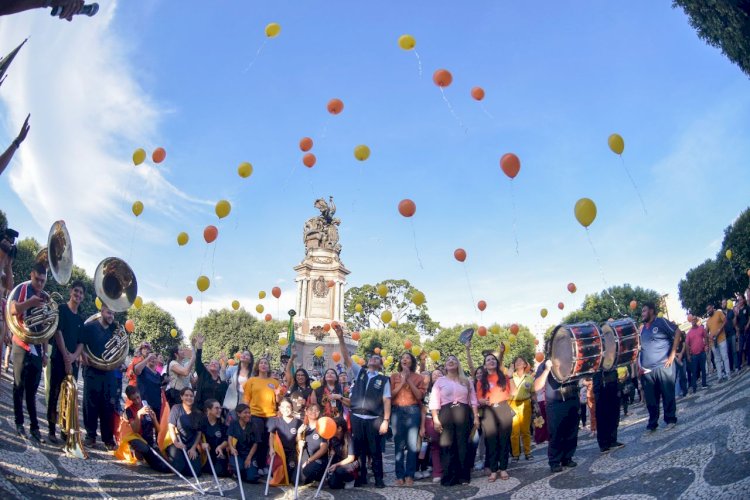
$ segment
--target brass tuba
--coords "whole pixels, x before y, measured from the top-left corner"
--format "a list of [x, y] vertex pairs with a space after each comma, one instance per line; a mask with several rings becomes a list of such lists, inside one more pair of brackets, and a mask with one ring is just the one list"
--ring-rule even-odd
[[75, 381], [72, 375], [67, 375], [61, 385], [58, 416], [58, 425], [63, 433], [67, 436], [63, 450], [66, 456], [74, 458], [87, 459], [88, 455], [83, 447], [80, 436], [78, 413], [77, 389]]
[[[96, 294], [113, 312], [123, 312], [132, 306], [137, 295], [137, 281], [133, 271], [125, 261], [114, 257], [108, 257], [100, 262], [94, 274], [94, 285]], [[84, 349], [89, 359], [89, 365], [104, 371], [109, 371], [118, 367], [123, 363], [129, 352], [129, 338], [127, 332], [119, 323], [115, 323], [116, 327], [112, 338], [106, 343], [104, 351], [100, 356], [93, 355], [88, 345], [85, 345]], [[95, 313], [84, 322], [87, 324], [100, 318], [100, 313]]]
[[[28, 310], [22, 319], [10, 313], [10, 306], [5, 309], [5, 319], [11, 332], [24, 342], [30, 344], [41, 344], [51, 339], [57, 330], [59, 316], [57, 300], [64, 301], [63, 297], [57, 293], [49, 294], [42, 292], [41, 296], [45, 301], [42, 305]], [[72, 247], [70, 237], [66, 227], [64, 221], [56, 221], [51, 227], [48, 238], [48, 246], [37, 253], [34, 264], [40, 263], [49, 268], [53, 276], [58, 283], [64, 285], [69, 281], [72, 271]], [[10, 295], [12, 298], [24, 283], [20, 283], [12, 290]]]

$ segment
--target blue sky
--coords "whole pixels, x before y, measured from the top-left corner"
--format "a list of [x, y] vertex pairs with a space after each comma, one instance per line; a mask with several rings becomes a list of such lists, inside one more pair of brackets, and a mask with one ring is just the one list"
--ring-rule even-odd
[[[749, 203], [750, 83], [737, 67], [697, 37], [683, 12], [663, 2], [553, 4], [541, 10], [525, 2], [413, 2], [409, 3], [313, 2], [224, 2], [213, 8], [202, 2], [104, 2], [97, 17], [59, 23], [41, 11], [0, 19], [0, 54], [32, 35], [1, 89], [3, 143], [9, 142], [28, 111], [32, 113], [32, 132], [10, 168], [0, 179], [0, 205], [23, 234], [43, 239], [51, 222], [63, 217], [71, 228], [77, 262], [92, 273], [98, 261], [109, 254], [123, 257], [135, 267], [144, 300], [153, 300], [173, 313], [188, 332], [202, 308], [195, 282], [201, 271], [214, 279], [202, 307], [227, 307], [234, 298], [253, 311], [259, 290], [282, 286], [281, 312], [293, 304], [293, 267], [303, 258], [302, 224], [315, 213], [314, 198], [334, 195], [341, 220], [342, 259], [351, 272], [349, 286], [403, 277], [425, 292], [432, 315], [446, 325], [464, 321], [539, 323], [539, 308], [550, 309], [549, 325], [562, 317], [555, 304], [564, 300], [567, 312], [607, 283], [640, 285], [673, 294], [684, 272], [716, 253], [724, 229]], [[589, 233], [601, 262], [601, 272], [583, 229], [573, 218], [573, 204], [583, 195], [596, 201], [599, 213]], [[207, 252], [201, 236], [205, 224], [217, 224], [212, 205], [223, 197], [232, 201], [233, 213], [219, 224], [218, 245]], [[625, 138], [624, 164], [632, 174], [649, 210], [646, 216], [619, 158], [607, 149], [607, 137], [615, 131]], [[130, 158], [135, 147], [152, 150], [159, 145], [168, 151], [164, 164], [133, 167]], [[431, 76], [438, 67], [452, 71], [454, 83], [444, 91], [463, 127], [451, 114]], [[508, 151], [521, 157], [521, 172], [512, 183], [501, 172], [498, 159]], [[399, 50], [396, 38], [405, 32], [414, 35], [424, 72], [420, 78], [415, 54]], [[303, 167], [298, 142], [303, 135], [314, 138], [315, 168]], [[400, 217], [395, 207], [403, 197], [415, 200], [418, 212], [411, 222]], [[466, 248], [470, 293], [463, 268], [451, 255], [456, 247]], [[344, 113], [331, 117], [324, 106], [334, 96], [345, 101]], [[352, 148], [365, 143], [373, 150], [368, 162], [355, 161]], [[263, 28], [271, 21], [281, 24], [281, 36], [266, 41]], [[235, 170], [242, 160], [254, 164], [253, 176], [240, 180]], [[146, 204], [142, 217], [134, 219], [129, 206], [138, 198]], [[487, 92], [481, 104], [470, 98], [469, 90], [478, 84]], [[473, 309], [472, 295], [489, 303], [482, 317]], [[182, 230], [192, 236], [188, 247], [178, 247], [174, 238]], [[275, 317], [278, 304], [268, 298], [263, 303]], [[572, 280], [579, 288], [573, 297], [564, 288]], [[519, 251], [515, 252], [513, 199]], [[197, 297], [192, 307], [183, 302], [187, 294]], [[416, 261], [414, 234], [424, 268]]]

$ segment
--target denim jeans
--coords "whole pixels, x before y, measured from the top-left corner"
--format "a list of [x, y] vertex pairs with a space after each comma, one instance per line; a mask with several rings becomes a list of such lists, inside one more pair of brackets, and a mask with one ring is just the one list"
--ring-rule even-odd
[[394, 406], [392, 417], [392, 424], [395, 453], [395, 474], [397, 479], [413, 478], [416, 470], [416, 464], [418, 452], [418, 437], [421, 418], [421, 413], [419, 405], [411, 405], [409, 406]]
[[737, 338], [735, 334], [726, 334], [726, 341], [727, 349], [729, 364], [730, 372], [739, 369], [738, 364], [737, 358], [736, 339]]
[[730, 375], [729, 367], [729, 362], [727, 346], [727, 341], [717, 343], [713, 348], [714, 355], [717, 372], [717, 377], [719, 381], [723, 378], [728, 379]]
[[697, 390], [697, 386], [698, 374], [700, 371], [702, 387], [707, 387], [706, 380], [706, 352], [702, 352], [691, 356], [690, 365], [691, 372], [692, 376], [691, 382], [691, 386], [694, 392]]
[[685, 365], [686, 361], [681, 362], [675, 359], [674, 363], [676, 368], [677, 380], [676, 389], [682, 396], [686, 396], [688, 392], [688, 387], [687, 380], [686, 369]]

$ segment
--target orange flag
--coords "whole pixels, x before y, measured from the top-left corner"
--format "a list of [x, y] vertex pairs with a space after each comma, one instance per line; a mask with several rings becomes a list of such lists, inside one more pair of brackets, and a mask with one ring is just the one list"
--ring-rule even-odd
[[157, 442], [159, 450], [166, 456], [165, 450], [172, 443], [171, 438], [168, 433], [168, 423], [170, 408], [165, 396], [165, 392], [162, 390], [161, 394], [162, 402], [162, 408], [161, 415], [159, 419], [159, 428], [157, 436]]
[[290, 485], [286, 463], [286, 459], [284, 450], [278, 434], [274, 433], [273, 449], [275, 453], [272, 464], [270, 465], [272, 472], [271, 474], [270, 485], [275, 486], [285, 486]]
[[115, 450], [114, 455], [116, 459], [124, 461], [129, 464], [134, 464], [138, 462], [138, 460], [132, 451], [129, 444], [133, 440], [140, 440], [145, 443], [144, 439], [133, 431], [131, 426], [126, 418], [122, 418], [118, 427], [119, 434], [121, 438], [117, 450]]

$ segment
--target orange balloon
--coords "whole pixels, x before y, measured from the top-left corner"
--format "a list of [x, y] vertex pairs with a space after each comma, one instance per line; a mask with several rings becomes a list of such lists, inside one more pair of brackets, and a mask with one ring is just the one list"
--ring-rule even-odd
[[230, 366], [234, 366], [236, 365], [236, 361], [233, 359], [231, 359], [226, 363]]
[[128, 333], [132, 333], [134, 331], [135, 327], [134, 323], [132, 319], [128, 319], [125, 323], [125, 328]]
[[333, 352], [331, 358], [332, 356], [332, 360], [337, 363], [341, 360], [341, 354], [337, 352]]
[[188, 305], [192, 304], [193, 300], [193, 297], [191, 296], [187, 296], [186, 299], [186, 301]]
[[534, 344], [536, 347], [539, 343], [539, 340], [537, 339], [534, 340]]
[[328, 112], [334, 115], [336, 115], [342, 112], [344, 107], [344, 103], [338, 98], [333, 98], [328, 102], [327, 107]]
[[328, 417], [323, 417], [318, 419], [317, 424], [317, 433], [324, 439], [331, 439], [335, 435], [336, 431], [336, 426], [335, 422], [332, 418]]
[[154, 163], [161, 163], [166, 157], [166, 152], [163, 147], [158, 147], [153, 151], [152, 155], [152, 159]]
[[513, 324], [510, 326], [510, 330], [511, 334], [516, 335], [517, 335], [519, 331], [519, 327], [517, 324]]
[[537, 352], [535, 355], [535, 360], [540, 363], [544, 360], [544, 354], [541, 352]]
[[484, 326], [480, 326], [477, 331], [478, 335], [482, 337], [486, 336], [487, 334], [487, 328]]
[[272, 315], [270, 314], [266, 314], [264, 318], [267, 322], [272, 320]]
[[218, 236], [218, 228], [212, 225], [208, 225], [204, 230], [204, 240], [209, 244], [216, 240]]
[[323, 329], [325, 332], [329, 332], [331, 329], [331, 325], [327, 323], [323, 325]]
[[411, 341], [408, 339], [407, 338], [404, 342], [404, 347], [406, 350], [410, 350], [411, 349], [413, 345]]
[[459, 248], [454, 251], [454, 257], [457, 261], [462, 262], [464, 262], [467, 256], [466, 252], [463, 248]]
[[565, 309], [563, 308], [565, 307], [563, 302], [559, 302], [558, 304], [558, 308], [561, 310]]
[[401, 215], [405, 217], [411, 217], [415, 214], [416, 210], [416, 205], [411, 199], [405, 199], [400, 202], [398, 206], [398, 210]]
[[485, 301], [484, 300], [480, 300], [477, 305], [477, 306], [480, 311], [484, 311], [486, 309], [487, 305]]
[[281, 289], [278, 287], [273, 287], [272, 290], [272, 294], [275, 298], [279, 299], [281, 294]]
[[476, 86], [478, 87], [473, 87], [471, 90], [471, 95], [475, 100], [480, 101], [485, 97], [485, 92], [483, 88]]
[[313, 148], [313, 142], [311, 138], [307, 137], [303, 137], [300, 141], [299, 146], [301, 150], [301, 151], [306, 152]]
[[629, 306], [631, 310], [635, 310], [637, 307], [637, 301], [632, 299], [629, 305]]
[[239, 360], [241, 356], [242, 355], [238, 352], [234, 354], [234, 358], [238, 360]]
[[303, 157], [303, 163], [306, 167], [311, 168], [315, 165], [316, 161], [316, 158], [314, 154], [310, 153], [306, 153]]
[[438, 86], [442, 88], [447, 87], [452, 83], [452, 77], [451, 73], [447, 70], [443, 69], [439, 69], [434, 72], [433, 77], [433, 82]]
[[361, 336], [360, 332], [356, 331], [354, 332], [353, 332], [351, 336], [354, 341], [358, 341], [360, 340]]
[[379, 347], [377, 347], [373, 349], [373, 352], [378, 355], [380, 354], [381, 350]]
[[330, 323], [332, 328], [334, 328], [340, 325], [339, 324], [339, 323], [335, 320]]
[[575, 293], [577, 290], [577, 288], [575, 284], [571, 282], [567, 286], [568, 291], [571, 293]]
[[520, 170], [520, 160], [515, 154], [511, 153], [506, 153], [501, 157], [500, 164], [501, 168], [506, 175], [511, 179], [515, 178], [518, 174]]
[[328, 280], [327, 283], [328, 288], [333, 288], [335, 286], [335, 282], [332, 280]]

